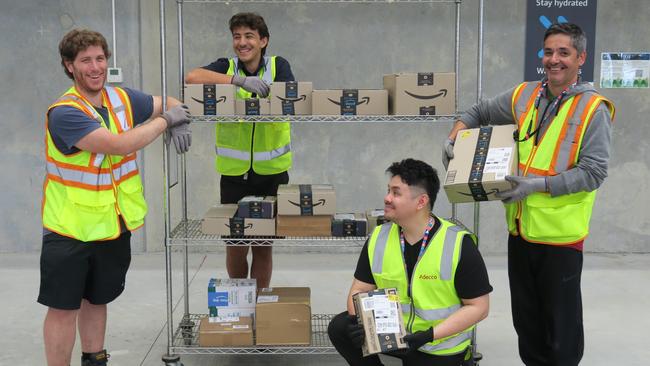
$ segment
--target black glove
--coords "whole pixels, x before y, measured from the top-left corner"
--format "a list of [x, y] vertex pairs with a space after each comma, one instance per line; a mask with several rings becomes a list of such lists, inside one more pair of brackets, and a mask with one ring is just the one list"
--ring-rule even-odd
[[422, 331], [418, 331], [412, 334], [409, 334], [403, 337], [404, 341], [408, 344], [410, 351], [414, 351], [418, 349], [425, 344], [433, 341], [433, 329], [431, 326], [429, 329]]
[[364, 342], [365, 338], [365, 333], [362, 325], [358, 324], [356, 315], [349, 315], [349, 313], [347, 317], [348, 319], [347, 332], [352, 344], [356, 348], [361, 348]]

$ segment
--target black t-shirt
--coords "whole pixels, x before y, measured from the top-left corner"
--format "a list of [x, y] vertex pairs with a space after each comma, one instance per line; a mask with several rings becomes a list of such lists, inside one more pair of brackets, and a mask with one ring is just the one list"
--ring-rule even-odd
[[[477, 247], [469, 235], [465, 235], [462, 242], [460, 257], [455, 274], [454, 285], [459, 298], [466, 299], [473, 299], [489, 293], [492, 291], [484, 261]], [[354, 276], [357, 280], [371, 284], [375, 284], [370, 265], [368, 253], [368, 242], [367, 240], [360, 254]], [[420, 251], [422, 238], [416, 243], [412, 245], [405, 241], [405, 251], [404, 255], [409, 281]], [[434, 233], [441, 227], [439, 220], [436, 220], [431, 232]], [[429, 243], [434, 235], [431, 235], [428, 239]]]
[[[285, 59], [277, 55], [276, 60], [276, 75], [274, 81], [282, 82], [295, 81], [289, 62]], [[226, 74], [229, 68], [229, 58], [220, 58], [210, 64], [201, 68], [223, 74]], [[254, 76], [258, 75], [260, 70], [263, 66], [262, 61], [255, 73], [251, 73], [246, 69], [241, 61], [239, 61], [239, 69], [244, 71], [244, 74], [248, 76]]]

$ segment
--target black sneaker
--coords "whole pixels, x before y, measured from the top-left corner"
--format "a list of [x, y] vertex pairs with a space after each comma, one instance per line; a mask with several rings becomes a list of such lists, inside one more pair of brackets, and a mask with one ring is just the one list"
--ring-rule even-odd
[[103, 366], [107, 365], [108, 360], [110, 357], [110, 355], [106, 353], [106, 350], [101, 350], [103, 351], [92, 353], [83, 353], [81, 360], [81, 366]]

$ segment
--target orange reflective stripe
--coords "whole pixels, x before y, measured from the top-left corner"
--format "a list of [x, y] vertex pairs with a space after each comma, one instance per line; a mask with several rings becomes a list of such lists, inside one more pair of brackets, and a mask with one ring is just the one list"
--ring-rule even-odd
[[518, 101], [523, 90], [526, 86], [529, 83], [524, 82], [519, 85], [515, 90], [513, 94], [511, 107], [512, 109], [512, 115], [514, 120], [517, 120], [515, 108], [516, 104]]
[[86, 167], [58, 161], [54, 160], [51, 156], [47, 155], [45, 161], [53, 163], [58, 166], [63, 168], [92, 173], [97, 174], [103, 174], [110, 173], [111, 169], [109, 168], [99, 168], [92, 166]]
[[579, 142], [583, 132], [589, 124], [591, 119], [591, 116], [600, 102], [605, 99], [598, 95], [593, 95], [590, 99], [588, 103], [581, 116], [581, 123], [576, 130], [576, 134], [574, 136], [574, 141], [576, 142], [573, 146], [569, 158], [569, 162], [576, 162], [579, 149], [581, 144], [577, 142]]
[[128, 96], [124, 90], [120, 88], [114, 88], [117, 92], [117, 94], [125, 108], [125, 114], [127, 121], [128, 126], [133, 129], [134, 124], [132, 118], [132, 108]]
[[[522, 128], [525, 121], [525, 118], [533, 105], [538, 93], [541, 86], [541, 85], [538, 84], [531, 95], [527, 103], [526, 110], [524, 114], [523, 112], [518, 123], [519, 128]], [[532, 124], [535, 121], [531, 121]]]
[[115, 181], [118, 185], [123, 182], [130, 178], [139, 174], [139, 170], [136, 169], [136, 170], [130, 172], [126, 174], [119, 179]]
[[569, 125], [567, 122], [572, 118], [574, 114], [578, 104], [583, 95], [584, 94], [577, 94], [573, 99], [573, 103], [572, 103], [564, 121], [563, 122], [561, 131], [559, 135], [551, 161], [549, 169], [549, 175], [556, 175], [557, 173], [556, 167], [557, 163], [557, 158], [559, 153], [568, 129]]
[[107, 109], [109, 113], [115, 127], [120, 134], [124, 132], [123, 128], [122, 127], [120, 119], [117, 117], [113, 110], [113, 106], [109, 97], [105, 89], [102, 89], [102, 97], [108, 108]]

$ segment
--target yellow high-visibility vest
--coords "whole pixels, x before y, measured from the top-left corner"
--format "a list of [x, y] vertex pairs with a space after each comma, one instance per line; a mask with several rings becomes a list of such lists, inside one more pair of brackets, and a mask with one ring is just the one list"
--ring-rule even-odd
[[[572, 168], [577, 164], [584, 135], [594, 113], [602, 102], [607, 106], [613, 121], [615, 110], [613, 103], [597, 93], [582, 93], [565, 99], [559, 107], [558, 113], [551, 121], [544, 134], [540, 136], [537, 145], [532, 137], [518, 143], [519, 163], [520, 176], [541, 177], [557, 175]], [[579, 192], [553, 197], [547, 192], [535, 192], [518, 202], [505, 205], [507, 223], [509, 232], [513, 235], [521, 235], [527, 242], [558, 245], [568, 245], [582, 241], [589, 234], [589, 224], [596, 195], [596, 190], [589, 192]], [[541, 82], [521, 83], [516, 89], [512, 98], [512, 112], [519, 129], [519, 139], [523, 140], [531, 124], [537, 124], [537, 109], [533, 106], [541, 86]]]
[[[409, 296], [407, 276], [400, 243], [398, 225], [388, 222], [374, 229], [368, 243], [368, 254], [373, 277], [378, 288], [397, 288], [406, 327], [411, 332], [426, 330], [439, 324], [460, 308], [462, 304], [455, 288], [454, 281], [464, 236], [471, 233], [446, 220], [438, 219], [442, 225], [433, 235], [422, 256], [416, 264], [412, 275], [411, 296]], [[444, 338], [435, 340], [422, 346], [419, 350], [426, 353], [438, 355], [449, 355], [461, 353], [470, 345], [472, 332], [475, 327], [473, 326], [461, 332]]]
[[[53, 232], [85, 242], [114, 239], [120, 236], [121, 232], [119, 216], [121, 216], [128, 230], [135, 230], [143, 225], [147, 209], [143, 194], [143, 188], [136, 161], [136, 152], [125, 156], [98, 154], [82, 150], [67, 156], [57, 149], [48, 128], [48, 118], [46, 117], [46, 136], [45, 140], [46, 174], [42, 206], [43, 227]], [[109, 115], [109, 125], [85, 98], [73, 86], [49, 107], [48, 111], [57, 106], [69, 106], [79, 109], [114, 134], [119, 134], [133, 128], [133, 119], [130, 99], [125, 91], [120, 88], [106, 86], [102, 92], [102, 96]]]
[[[254, 172], [260, 175], [269, 175], [281, 173], [290, 169], [292, 165], [292, 157], [290, 137], [290, 122], [257, 123], [241, 122], [239, 123], [217, 123], [216, 128], [216, 169], [220, 174], [230, 176], [244, 175], [252, 167]], [[258, 76], [269, 84], [275, 79], [276, 69], [275, 56], [262, 58], [265, 65], [261, 69]], [[243, 71], [238, 68], [238, 58], [229, 59], [230, 65], [226, 75], [237, 75], [246, 76]], [[251, 93], [238, 86], [237, 99], [246, 99], [252, 97]]]

